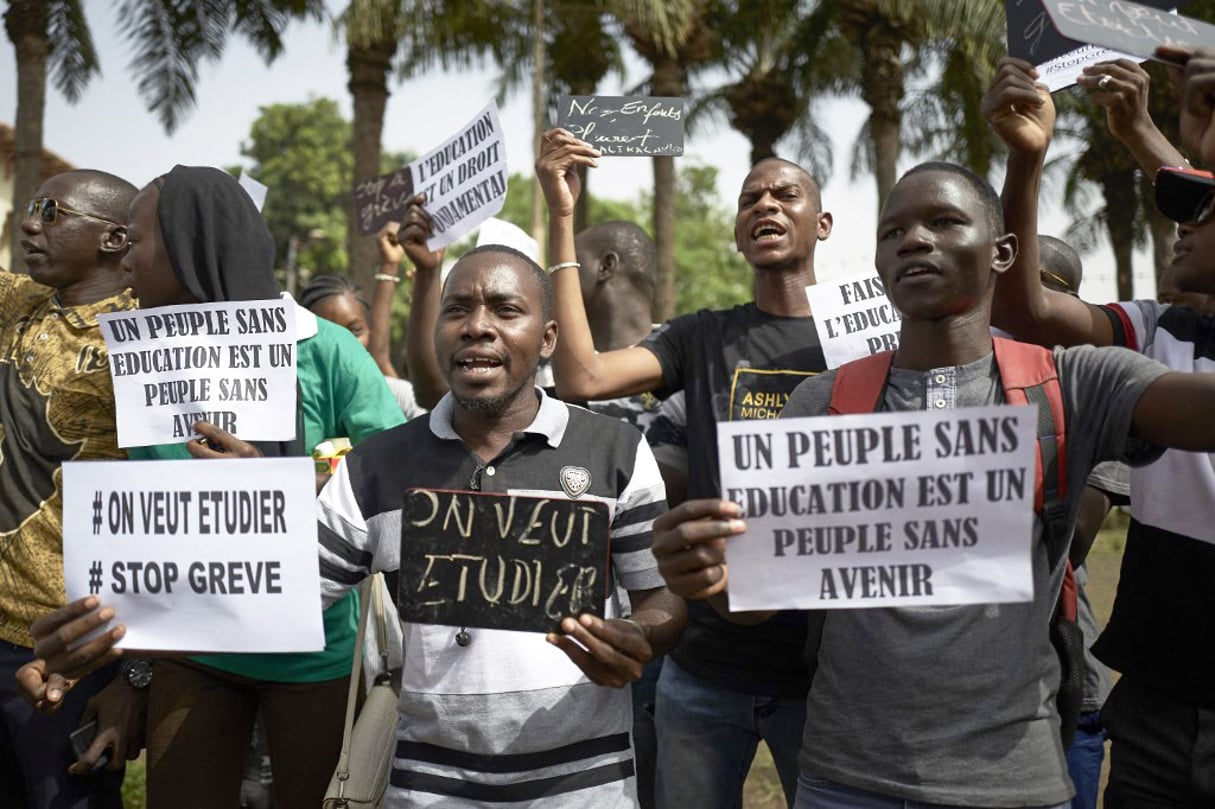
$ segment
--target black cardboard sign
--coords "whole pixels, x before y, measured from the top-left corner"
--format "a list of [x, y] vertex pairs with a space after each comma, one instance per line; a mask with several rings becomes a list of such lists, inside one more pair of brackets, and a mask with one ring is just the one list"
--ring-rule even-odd
[[[1085, 44], [1095, 44], [1107, 47], [1116, 47], [1095, 39], [1078, 39], [1065, 37], [1052, 21], [1053, 13], [1048, 13], [1047, 6], [1044, 0], [1006, 0], [1006, 10], [1008, 30], [1008, 49], [1010, 55], [1039, 65], [1080, 48]], [[1094, 11], [1107, 4], [1099, 2], [1072, 2], [1052, 3], [1057, 12], [1059, 6], [1069, 7], [1063, 12], [1069, 15], [1076, 13], [1082, 16], [1089, 11]], [[1154, 10], [1165, 11], [1184, 4], [1176, 0], [1145, 0], [1145, 5]], [[1128, 3], [1114, 3], [1119, 6], [1133, 5]]]
[[[1122, 0], [1041, 0], [1040, 4], [1050, 19], [1041, 40], [1050, 48], [1060, 47], [1056, 43], [1061, 41], [1065, 46], [1057, 53], [1050, 52], [1043, 59], [1036, 55], [1028, 58], [1036, 64], [1086, 44], [1092, 44], [1145, 59], [1154, 57], [1156, 46], [1168, 44], [1215, 46], [1215, 26], [1175, 14], [1168, 10], [1184, 5], [1180, 0], [1144, 0], [1143, 4]], [[1012, 53], [1013, 24], [1010, 16], [1010, 53]], [[1030, 5], [1030, 0], [1024, 0], [1023, 5]]]
[[541, 632], [556, 631], [563, 616], [587, 613], [602, 617], [609, 579], [609, 512], [603, 502], [412, 488], [404, 495], [398, 600], [401, 620], [418, 623]]
[[686, 100], [680, 97], [560, 96], [559, 101], [558, 125], [597, 148], [606, 156], [682, 156], [684, 149], [684, 128], [686, 117]]
[[410, 167], [406, 166], [388, 174], [358, 182], [354, 190], [354, 205], [357, 226], [362, 235], [376, 235], [388, 222], [400, 220], [414, 193], [414, 185]]

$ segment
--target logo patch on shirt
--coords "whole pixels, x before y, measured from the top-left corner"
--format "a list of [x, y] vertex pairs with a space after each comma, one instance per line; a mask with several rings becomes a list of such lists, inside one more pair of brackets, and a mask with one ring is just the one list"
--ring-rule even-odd
[[591, 475], [586, 468], [575, 466], [565, 466], [560, 471], [559, 478], [561, 487], [570, 498], [576, 499], [587, 491], [591, 483]]

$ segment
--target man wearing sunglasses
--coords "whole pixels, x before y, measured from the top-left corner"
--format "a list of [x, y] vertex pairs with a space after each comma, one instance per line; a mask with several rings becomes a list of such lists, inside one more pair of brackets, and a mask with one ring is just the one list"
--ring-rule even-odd
[[[1100, 714], [1111, 742], [1110, 776], [1103, 803], [1107, 809], [1151, 807], [1207, 807], [1215, 805], [1215, 592], [1215, 481], [1212, 470], [1215, 455], [1169, 450], [1151, 465], [1131, 470], [1131, 513], [1118, 590], [1109, 624], [1092, 649], [1099, 659], [1122, 673]], [[1215, 320], [1192, 309], [1143, 300], [1098, 307], [1046, 289], [1038, 278], [1036, 245], [1031, 245], [1000, 281], [992, 320], [1018, 337], [1051, 346], [1084, 344], [1123, 346], [1159, 360], [1175, 371], [1215, 373]], [[1121, 60], [1088, 67], [1079, 84], [1094, 90], [1093, 101], [1106, 108], [1110, 131], [1128, 147], [1147, 176], [1154, 178], [1157, 208], [1180, 225], [1170, 272], [1175, 289], [1183, 293], [1215, 294], [1215, 177], [1183, 167], [1185, 160], [1163, 137], [1147, 113], [1147, 74], [1130, 62]], [[990, 123], [1010, 147], [1003, 203], [1009, 231], [1035, 233], [1041, 174], [1055, 119], [1050, 95], [1028, 63], [1006, 59], [983, 103]], [[1210, 167], [1215, 161], [1215, 51], [1193, 56], [1173, 51], [1171, 59], [1189, 60], [1181, 122], [1186, 143]]]
[[44, 182], [21, 219], [21, 257], [30, 275], [0, 271], [0, 716], [0, 807], [120, 808], [121, 765], [86, 776], [71, 776], [66, 769], [74, 759], [69, 739], [92, 693], [115, 676], [113, 671], [100, 671], [78, 684], [65, 700], [64, 708], [51, 717], [38, 715], [15, 690], [14, 671], [33, 659], [33, 641], [27, 630], [32, 620], [64, 603], [62, 547], [62, 494], [58, 469], [63, 461], [123, 457], [116, 443], [113, 394], [104, 341], [97, 323], [97, 314], [133, 308], [120, 262], [127, 244], [126, 212], [137, 188], [105, 172], [83, 170], [59, 174]]

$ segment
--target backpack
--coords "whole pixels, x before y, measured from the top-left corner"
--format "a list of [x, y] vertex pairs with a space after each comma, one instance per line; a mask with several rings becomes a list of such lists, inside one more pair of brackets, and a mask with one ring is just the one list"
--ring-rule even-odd
[[[1049, 547], [1067, 549], [1072, 525], [1066, 515], [1066, 429], [1062, 395], [1052, 351], [1038, 346], [995, 337], [993, 341], [996, 362], [1007, 404], [1014, 405], [1032, 403], [1038, 404], [1038, 418], [1034, 509], [1043, 521]], [[1064, 749], [1070, 746], [1081, 709], [1085, 671], [1083, 634], [1077, 622], [1077, 589], [1072, 564], [1067, 560], [1063, 587], [1051, 618], [1050, 636], [1060, 660], [1062, 674], [1056, 704], [1061, 721], [1060, 732]], [[882, 352], [845, 364], [836, 369], [828, 411], [830, 415], [872, 413], [878, 408], [892, 361], [894, 352]]]

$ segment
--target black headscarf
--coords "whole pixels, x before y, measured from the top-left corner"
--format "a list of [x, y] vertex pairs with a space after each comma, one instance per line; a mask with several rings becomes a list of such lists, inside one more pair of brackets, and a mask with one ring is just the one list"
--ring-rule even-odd
[[[280, 287], [273, 274], [274, 242], [263, 218], [247, 192], [226, 172], [210, 167], [189, 167], [178, 165], [159, 182], [158, 212], [161, 232], [173, 271], [184, 288], [197, 300], [205, 303], [273, 299], [280, 297]], [[251, 442], [266, 456], [306, 456], [300, 392], [297, 384], [296, 439], [283, 442]]]
[[189, 167], [178, 165], [162, 179], [158, 207], [161, 231], [174, 272], [184, 288], [200, 302], [213, 302], [270, 299], [279, 297], [280, 288], [273, 274], [274, 243], [263, 218], [248, 194], [233, 177], [221, 170], [210, 167]]

